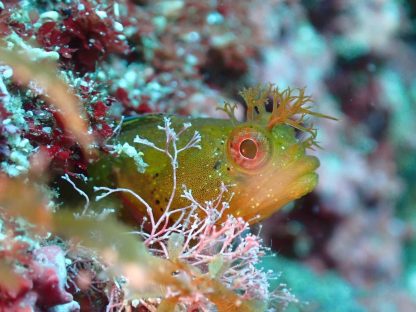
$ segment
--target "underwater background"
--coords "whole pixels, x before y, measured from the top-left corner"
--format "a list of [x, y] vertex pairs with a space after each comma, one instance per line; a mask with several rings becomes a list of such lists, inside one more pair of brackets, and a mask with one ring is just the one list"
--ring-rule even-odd
[[[54, 219], [55, 212], [66, 205], [60, 194], [71, 192], [57, 182], [65, 174], [73, 179], [88, 177], [87, 168], [94, 158], [86, 150], [93, 139], [96, 150], [102, 150], [117, 130], [121, 118], [152, 113], [166, 113], [186, 116], [227, 118], [223, 111], [217, 109], [224, 101], [237, 103], [236, 115], [242, 120], [246, 107], [238, 91], [250, 86], [271, 83], [283, 88], [305, 88], [318, 112], [339, 119], [311, 118], [318, 130], [316, 140], [320, 146], [309, 152], [320, 159], [319, 182], [314, 191], [285, 207], [252, 228], [270, 249], [257, 265], [278, 275], [269, 281], [271, 289], [283, 289], [274, 306], [251, 308], [260, 311], [354, 311], [406, 312], [416, 311], [416, 76], [416, 1], [394, 0], [109, 0], [98, 1], [10, 0], [0, 2], [0, 204], [12, 208], [11, 217], [1, 209], [0, 236], [0, 311], [78, 311], [116, 311], [130, 307], [131, 311], [155, 311], [160, 301], [133, 305], [122, 287], [115, 293], [113, 274], [100, 279], [108, 266], [87, 248], [71, 249], [73, 237], [97, 225], [66, 219]], [[21, 271], [39, 261], [39, 254], [54, 265], [41, 268], [36, 278]], [[22, 223], [47, 225], [48, 234], [34, 231]], [[140, 160], [140, 154], [125, 147], [118, 152]], [[183, 311], [202, 311], [199, 306], [183, 301]], [[79, 102], [84, 111], [82, 118], [70, 106]], [[91, 304], [91, 282], [98, 279], [92, 300], [103, 304]], [[43, 281], [55, 273], [54, 287]], [[78, 232], [65, 232], [64, 227], [75, 227]], [[113, 225], [116, 233], [127, 229]], [[76, 281], [68, 287], [67, 276]], [[73, 90], [71, 96], [65, 93], [68, 86]], [[51, 296], [50, 287], [60, 290]], [[163, 307], [156, 311], [174, 311]], [[23, 263], [17, 270], [15, 262]]]

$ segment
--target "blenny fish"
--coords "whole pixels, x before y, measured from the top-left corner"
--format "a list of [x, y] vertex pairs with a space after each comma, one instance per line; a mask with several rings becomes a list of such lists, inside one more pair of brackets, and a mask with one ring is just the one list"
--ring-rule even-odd
[[[222, 185], [231, 185], [230, 190], [233, 194], [227, 212], [237, 217], [241, 217], [252, 224], [267, 217], [288, 203], [312, 191], [318, 182], [318, 176], [315, 171], [319, 165], [318, 159], [306, 153], [307, 149], [316, 146], [316, 129], [311, 125], [306, 127], [305, 122], [308, 116], [333, 118], [311, 110], [312, 97], [305, 95], [305, 89], [288, 89], [280, 90], [274, 84], [245, 89], [240, 93], [247, 106], [246, 120], [240, 123], [234, 116], [235, 105], [225, 103], [223, 110], [229, 115], [230, 119], [197, 118], [169, 115], [174, 130], [182, 128], [184, 123], [192, 123], [192, 130], [198, 131], [202, 137], [200, 149], [188, 149], [178, 156], [177, 183], [179, 187], [183, 185], [190, 189], [195, 200], [201, 203], [214, 199], [218, 194]], [[169, 158], [158, 151], [146, 146], [135, 144], [133, 139], [138, 135], [159, 146], [164, 146], [166, 142], [165, 133], [157, 129], [167, 115], [159, 114], [151, 114], [138, 117], [123, 124], [120, 135], [114, 140], [122, 144], [126, 142], [143, 152], [143, 159], [148, 165], [144, 173], [139, 173], [132, 159], [115, 159], [109, 155], [90, 168], [91, 176], [101, 183], [107, 181], [108, 186], [130, 189], [138, 194], [152, 206], [156, 217], [160, 217], [168, 203], [173, 184], [172, 166]], [[145, 214], [144, 206], [130, 194], [122, 194], [122, 202], [136, 215]], [[171, 209], [189, 206], [189, 201], [181, 196], [179, 188], [172, 201]], [[191, 138], [194, 131], [185, 131], [177, 145], [186, 144]], [[308, 134], [299, 137], [299, 132]], [[271, 113], [266, 109], [271, 106]]]

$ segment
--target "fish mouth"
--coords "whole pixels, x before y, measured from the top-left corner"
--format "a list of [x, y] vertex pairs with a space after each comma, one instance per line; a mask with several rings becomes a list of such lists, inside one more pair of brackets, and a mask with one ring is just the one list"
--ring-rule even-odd
[[234, 211], [233, 214], [244, 219], [250, 223], [256, 223], [268, 217], [273, 213], [288, 203], [305, 195], [313, 190], [318, 182], [318, 176], [315, 171], [320, 165], [318, 158], [308, 155], [303, 155], [285, 164], [271, 163], [258, 175], [245, 178], [242, 182], [236, 185], [235, 195], [231, 203]]

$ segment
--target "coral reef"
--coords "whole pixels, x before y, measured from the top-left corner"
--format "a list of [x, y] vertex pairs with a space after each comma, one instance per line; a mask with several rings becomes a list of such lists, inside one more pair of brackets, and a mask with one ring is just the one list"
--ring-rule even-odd
[[[384, 302], [391, 311], [414, 311], [416, 290], [415, 137], [415, 39], [416, 7], [412, 1], [384, 0], [209, 1], [189, 0], [162, 1], [126, 0], [22, 1], [0, 1], [0, 281], [13, 280], [17, 283], [0, 283], [0, 310], [11, 311], [27, 310], [72, 311], [79, 309], [117, 311], [126, 307], [142, 311], [156, 311], [176, 302], [182, 309], [212, 308], [212, 302], [219, 304], [226, 298], [238, 298], [249, 308], [279, 310], [333, 311], [333, 302], [342, 311], [379, 311]], [[132, 158], [138, 172], [148, 170], [140, 149], [128, 144], [110, 146], [127, 118], [148, 113], [164, 113], [188, 116], [227, 118], [228, 103], [236, 102], [236, 119], [240, 121], [248, 108], [238, 93], [244, 86], [272, 82], [283, 90], [288, 87], [303, 88], [318, 105], [310, 114], [318, 133], [304, 123], [295, 123], [299, 140], [306, 140], [321, 163], [317, 190], [263, 222], [261, 235], [269, 247], [265, 247], [254, 229], [238, 218], [219, 218], [211, 208], [226, 205], [232, 188], [219, 199], [206, 203], [195, 200], [190, 189], [176, 191], [200, 209], [200, 217], [168, 227], [161, 223], [149, 227], [151, 213], [142, 227], [138, 223], [133, 230], [113, 220], [118, 208], [113, 197], [133, 190], [99, 189], [104, 197], [96, 202], [91, 184], [88, 168], [100, 154], [119, 159]], [[158, 272], [145, 277], [146, 285], [133, 284], [136, 277], [143, 281], [144, 272]], [[259, 261], [274, 251], [280, 256], [269, 261]], [[268, 269], [282, 274], [274, 283]], [[322, 114], [336, 117], [338, 122], [316, 117]], [[155, 290], [154, 285], [163, 281], [167, 287]], [[163, 272], [156, 271], [156, 264], [166, 268]], [[207, 289], [213, 285], [218, 292], [210, 293]], [[210, 217], [219, 221], [215, 228]], [[203, 236], [195, 227], [206, 231]]]

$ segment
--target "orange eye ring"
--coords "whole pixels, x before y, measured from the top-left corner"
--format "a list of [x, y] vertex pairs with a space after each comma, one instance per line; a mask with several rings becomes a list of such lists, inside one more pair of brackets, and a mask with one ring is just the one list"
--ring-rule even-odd
[[271, 146], [267, 137], [260, 131], [254, 128], [250, 128], [237, 128], [230, 135], [227, 146], [228, 154], [237, 167], [244, 171], [254, 171], [262, 167], [268, 160], [271, 153]]

